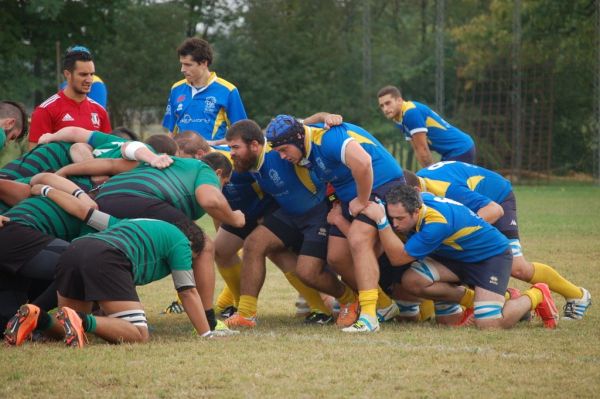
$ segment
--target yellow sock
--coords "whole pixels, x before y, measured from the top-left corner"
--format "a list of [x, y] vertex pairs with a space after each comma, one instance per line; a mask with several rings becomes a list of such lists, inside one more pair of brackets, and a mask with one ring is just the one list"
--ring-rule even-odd
[[257, 297], [246, 295], [241, 295], [239, 303], [238, 312], [241, 316], [248, 318], [256, 316], [257, 310]]
[[434, 302], [431, 300], [424, 300], [420, 305], [420, 311], [419, 320], [421, 321], [425, 321], [431, 319], [435, 316], [435, 311]]
[[315, 311], [315, 310], [328, 315], [331, 315], [331, 311], [325, 304], [318, 291], [312, 288], [305, 285], [298, 277], [295, 272], [288, 272], [284, 274], [289, 283], [298, 291], [298, 293], [304, 297], [311, 311]]
[[225, 283], [223, 288], [219, 294], [215, 303], [215, 312], [220, 312], [230, 306], [235, 306], [235, 300], [233, 295], [231, 291]]
[[230, 291], [233, 297], [235, 303], [239, 303], [240, 291], [241, 270], [242, 264], [240, 262], [229, 267], [218, 267], [218, 270]]
[[541, 303], [543, 299], [543, 295], [541, 290], [533, 287], [525, 291], [521, 294], [528, 296], [530, 299], [532, 303], [531, 308], [531, 310], [533, 310]]
[[342, 304], [347, 304], [352, 303], [356, 301], [356, 295], [352, 289], [346, 285], [344, 285], [345, 289], [344, 293], [341, 297], [337, 298], [339, 303]]
[[465, 287], [465, 292], [459, 303], [461, 305], [465, 307], [466, 308], [473, 307], [474, 305], [474, 299], [475, 293], [472, 289]]
[[367, 315], [376, 319], [377, 318], [376, 313], [376, 309], [378, 293], [378, 289], [373, 289], [369, 290], [359, 290], [359, 299], [361, 310], [361, 315]]
[[388, 307], [392, 305], [392, 301], [390, 297], [385, 293], [381, 287], [378, 287], [377, 309], [383, 309]]
[[583, 296], [581, 289], [566, 279], [550, 266], [537, 262], [533, 262], [534, 272], [533, 278], [530, 282], [533, 284], [540, 282], [546, 283], [549, 286], [550, 290], [559, 294], [568, 299], [581, 299]]

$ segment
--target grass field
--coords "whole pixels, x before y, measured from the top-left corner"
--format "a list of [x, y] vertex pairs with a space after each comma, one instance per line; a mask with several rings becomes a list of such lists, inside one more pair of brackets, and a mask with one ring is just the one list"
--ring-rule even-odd
[[[169, 279], [138, 289], [154, 331], [150, 344], [112, 346], [93, 338], [84, 350], [70, 350], [59, 344], [27, 344], [19, 348], [1, 348], [0, 398], [86, 397], [146, 397], [150, 398], [199, 397], [415, 397], [425, 398], [504, 397], [572, 398], [600, 396], [600, 305], [593, 306], [583, 322], [563, 322], [553, 331], [543, 329], [539, 321], [519, 325], [512, 330], [484, 332], [471, 328], [455, 329], [438, 327], [432, 324], [386, 324], [378, 334], [349, 336], [332, 327], [307, 327], [293, 317], [295, 294], [279, 271], [270, 266], [259, 304], [259, 326], [229, 339], [202, 340], [192, 335], [192, 327], [185, 315], [160, 315], [160, 310], [173, 299], [172, 283]], [[517, 187], [522, 244], [527, 258], [550, 264], [577, 284], [585, 286], [600, 302], [600, 188], [591, 185]], [[558, 306], [563, 307], [564, 299], [555, 296]], [[525, 284], [513, 281], [511, 285], [523, 288]]]

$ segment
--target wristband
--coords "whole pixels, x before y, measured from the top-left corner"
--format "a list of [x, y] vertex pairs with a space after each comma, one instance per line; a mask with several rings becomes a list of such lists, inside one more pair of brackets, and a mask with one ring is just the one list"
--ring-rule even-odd
[[389, 226], [390, 226], [389, 222], [386, 216], [384, 214], [383, 218], [378, 221], [377, 222], [377, 228], [379, 231], [383, 230]]
[[41, 188], [41, 196], [43, 197], [47, 197], [49, 193], [53, 188], [53, 187], [46, 185]]
[[76, 189], [72, 192], [72, 195], [77, 198], [83, 194], [84, 194], [84, 191], [82, 189], [78, 188]]

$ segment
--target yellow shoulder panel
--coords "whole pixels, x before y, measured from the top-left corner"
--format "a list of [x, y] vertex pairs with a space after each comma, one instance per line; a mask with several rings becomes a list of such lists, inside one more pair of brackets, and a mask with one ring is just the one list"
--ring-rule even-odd
[[451, 183], [445, 181], [429, 179], [430, 178], [422, 178], [425, 182], [427, 191], [437, 196], [444, 197], [446, 196], [446, 193]]
[[427, 117], [426, 122], [425, 120], [426, 126], [427, 128], [431, 127], [438, 128], [444, 130], [446, 130], [446, 128], [441, 125], [431, 117]]
[[349, 130], [347, 132], [350, 137], [351, 137], [359, 143], [361, 144], [365, 143], [370, 144], [374, 144], [373, 141], [372, 141], [368, 138], [359, 134], [359, 133]]
[[327, 131], [328, 130], [312, 127], [311, 130], [312, 134], [311, 138], [314, 143], [318, 145], [321, 145], [322, 140], [323, 136]]
[[176, 82], [172, 85], [171, 89], [175, 89], [174, 88], [186, 83], [186, 79], [182, 79], [182, 80]]
[[231, 83], [221, 78], [217, 78], [216, 82], [217, 81], [220, 85], [221, 84], [227, 88], [231, 91], [233, 91], [236, 87]]
[[93, 83], [94, 83], [98, 82], [103, 83], [103, 81], [99, 76], [95, 75], [93, 77]]
[[442, 223], [447, 224], [447, 221], [443, 215], [438, 211], [430, 207], [427, 207], [426, 212], [424, 218], [424, 222], [425, 224], [436, 223]]
[[403, 101], [402, 108], [403, 112], [407, 111], [411, 109], [416, 108], [416, 105], [411, 101]]
[[470, 177], [467, 181], [467, 184], [469, 188], [471, 191], [475, 191], [475, 189], [480, 182], [486, 177], [479, 175], [478, 176], [474, 176]]

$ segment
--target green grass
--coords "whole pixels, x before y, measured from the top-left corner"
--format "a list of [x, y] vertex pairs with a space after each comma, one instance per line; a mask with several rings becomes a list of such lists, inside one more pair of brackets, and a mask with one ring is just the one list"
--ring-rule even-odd
[[[300, 320], [293, 318], [295, 294], [279, 271], [270, 266], [259, 304], [259, 326], [234, 338], [206, 341], [192, 335], [192, 328], [185, 315], [159, 315], [160, 310], [173, 299], [172, 283], [167, 279], [138, 289], [154, 332], [148, 345], [108, 345], [94, 338], [84, 350], [70, 350], [59, 344], [26, 344], [21, 348], [0, 348], [0, 397], [146, 397], [153, 398], [196, 397], [440, 397], [597, 397], [600, 385], [600, 313], [596, 304], [582, 322], [561, 323], [555, 331], [543, 330], [539, 321], [519, 325], [512, 330], [484, 332], [471, 328], [457, 329], [443, 328], [431, 325], [385, 324], [380, 333], [367, 336], [347, 336], [333, 327], [317, 328], [303, 326]], [[600, 188], [592, 186], [554, 186], [517, 187], [521, 236], [526, 257], [552, 265], [565, 276], [589, 289], [596, 298], [600, 298]], [[562, 307], [564, 300], [555, 295], [558, 306]], [[513, 282], [514, 286], [525, 287], [525, 283]]]

